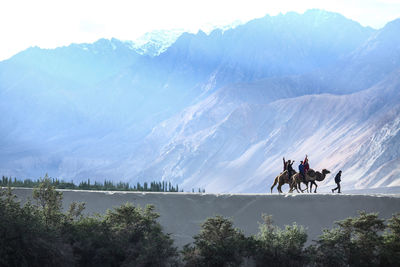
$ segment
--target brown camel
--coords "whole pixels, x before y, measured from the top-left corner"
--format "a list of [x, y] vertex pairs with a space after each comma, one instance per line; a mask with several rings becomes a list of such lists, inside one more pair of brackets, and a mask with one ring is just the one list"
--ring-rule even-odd
[[[322, 172], [316, 171], [316, 172], [310, 168], [309, 170], [305, 176], [305, 181], [302, 180], [300, 173], [296, 173], [292, 178], [290, 191], [293, 191], [293, 189], [297, 189], [297, 185], [303, 193], [303, 191], [307, 190], [308, 193], [309, 192], [308, 187], [308, 183], [311, 183], [310, 188], [310, 192], [312, 192], [312, 186], [315, 185], [315, 188], [314, 193], [316, 193], [317, 187], [316, 181], [322, 181], [325, 179], [326, 175], [330, 173], [330, 171], [326, 169], [323, 169]], [[303, 190], [300, 187], [301, 182], [305, 183], [307, 187], [307, 188]]]
[[[275, 178], [273, 185], [271, 187], [271, 193], [276, 184], [278, 184], [278, 185], [277, 189], [279, 193], [283, 193], [281, 189], [281, 188], [284, 184], [288, 184], [290, 185], [292, 184], [288, 177], [288, 171], [286, 170], [282, 172]], [[292, 177], [294, 176], [296, 172], [294, 171], [293, 170], [294, 175], [293, 173]], [[299, 192], [297, 189], [297, 187], [294, 188]], [[293, 191], [289, 191], [290, 193]]]

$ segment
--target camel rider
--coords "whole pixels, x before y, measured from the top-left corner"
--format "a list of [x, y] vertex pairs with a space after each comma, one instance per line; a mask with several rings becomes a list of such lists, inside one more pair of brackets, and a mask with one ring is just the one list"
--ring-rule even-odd
[[299, 166], [298, 165], [300, 175], [301, 175], [303, 182], [305, 181], [305, 167], [303, 163], [303, 162], [302, 160]]
[[292, 166], [294, 162], [295, 161], [288, 160], [287, 163], [288, 178], [289, 182], [294, 171]]
[[307, 173], [309, 169], [308, 156], [306, 153], [306, 157], [305, 157], [303, 165], [304, 165], [304, 173], [306, 174]]
[[283, 170], [284, 172], [287, 168], [287, 161], [286, 163], [284, 156], [283, 159]]

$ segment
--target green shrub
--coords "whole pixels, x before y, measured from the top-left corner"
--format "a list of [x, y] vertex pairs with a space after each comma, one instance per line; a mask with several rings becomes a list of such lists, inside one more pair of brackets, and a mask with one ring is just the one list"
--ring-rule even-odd
[[61, 238], [53, 231], [48, 231], [43, 219], [41, 212], [33, 205], [29, 202], [22, 206], [15, 200], [16, 196], [12, 194], [11, 189], [6, 190], [2, 189], [0, 193], [0, 266], [69, 266], [73, 264], [72, 260], [72, 251], [68, 245], [62, 242]]
[[176, 265], [177, 261], [177, 250], [173, 245], [173, 241], [169, 235], [163, 233], [160, 224], [156, 221], [158, 214], [154, 212], [154, 206], [147, 206], [145, 210], [128, 203], [112, 210], [108, 210], [105, 216], [89, 217], [84, 217], [71, 224], [67, 224], [68, 230], [64, 231], [64, 238], [72, 246], [76, 261], [81, 266], [167, 266]]
[[201, 226], [201, 230], [199, 234], [195, 236], [193, 245], [186, 245], [182, 252], [184, 261], [186, 266], [239, 266], [248, 255], [248, 248], [251, 243], [249, 239], [245, 237], [243, 233], [234, 227], [232, 221], [221, 216], [217, 216], [212, 218], [208, 218]]
[[393, 217], [387, 222], [389, 222], [387, 226], [388, 230], [383, 236], [382, 262], [381, 266], [397, 266], [400, 262], [400, 213], [393, 215]]
[[374, 213], [368, 213], [361, 211], [358, 217], [352, 218], [348, 218], [344, 220], [336, 222], [337, 227], [330, 230], [324, 230], [323, 234], [316, 243], [316, 263], [325, 266], [380, 266], [381, 262], [383, 243], [383, 238], [380, 234], [385, 228], [384, 220], [378, 218], [378, 215]]
[[0, 266], [138, 266], [177, 266], [177, 250], [173, 245], [173, 241], [168, 234], [164, 234], [160, 225], [157, 221], [158, 216], [152, 205], [142, 209], [129, 203], [109, 211], [103, 216], [86, 217], [82, 215], [84, 208], [84, 203], [73, 202], [66, 214], [61, 211], [62, 196], [49, 181], [48, 177], [45, 177], [40, 185], [33, 193], [33, 197], [36, 201], [36, 206], [28, 202], [22, 207], [10, 190], [1, 190], [0, 199]]
[[291, 226], [287, 226], [283, 229], [273, 225], [271, 216], [262, 215], [264, 222], [260, 226], [260, 231], [258, 235], [254, 237], [256, 244], [256, 249], [254, 252], [254, 259], [257, 266], [302, 266], [306, 263], [306, 258], [304, 250], [304, 246], [307, 239], [306, 230], [301, 226], [294, 224]]

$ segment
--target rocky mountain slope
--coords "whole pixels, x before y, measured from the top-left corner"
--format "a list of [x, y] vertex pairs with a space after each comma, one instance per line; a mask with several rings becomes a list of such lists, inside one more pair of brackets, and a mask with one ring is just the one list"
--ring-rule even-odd
[[[399, 102], [400, 74], [399, 70], [380, 83], [367, 90], [349, 95], [335, 95], [329, 94], [309, 95], [275, 100], [269, 99], [266, 92], [257, 92], [257, 97], [249, 101], [219, 92], [172, 119], [164, 122], [147, 137], [145, 147], [148, 154], [140, 153], [139, 159], [146, 158], [144, 166], [134, 160], [128, 165], [140, 167], [137, 177], [162, 177], [167, 180], [177, 180], [185, 187], [200, 187], [213, 192], [220, 192], [222, 188], [226, 188], [227, 192], [265, 192], [282, 168], [281, 156], [301, 161], [305, 154], [309, 154], [311, 166], [318, 170], [326, 168], [335, 173], [340, 169], [344, 171], [343, 180], [345, 188], [362, 188], [399, 185], [399, 153], [397, 148], [399, 132]], [[259, 86], [240, 88], [267, 91], [269, 87]], [[327, 179], [326, 184], [333, 184], [333, 175]]]
[[[265, 79], [256, 82], [231, 85], [220, 89], [202, 102], [189, 108], [174, 118], [164, 122], [147, 137], [146, 150], [152, 160], [142, 161], [132, 160], [131, 166], [139, 166], [137, 177], [160, 177], [177, 180], [187, 187], [205, 187], [208, 191], [218, 192], [225, 187], [227, 191], [264, 192], [281, 167], [281, 156], [286, 156], [300, 161], [305, 154], [310, 155], [312, 166], [317, 169], [328, 168], [335, 174], [341, 168], [344, 172], [344, 185], [348, 188], [366, 188], [399, 185], [399, 161], [398, 144], [399, 126], [400, 50], [396, 41], [400, 28], [395, 20], [378, 32], [353, 52], [342, 58], [335, 64], [304, 75]], [[325, 181], [322, 185], [333, 185], [333, 175]], [[339, 78], [334, 80], [335, 75]]]
[[[212, 192], [265, 192], [280, 169], [282, 155], [298, 161], [308, 153], [311, 165], [317, 169], [328, 168], [334, 173], [342, 168], [344, 185], [349, 188], [365, 188], [400, 185], [399, 170], [399, 113], [400, 27], [397, 19], [378, 31], [365, 27], [338, 14], [312, 9], [303, 14], [289, 13], [273, 17], [267, 16], [227, 30], [214, 30], [208, 35], [202, 32], [195, 34], [184, 33], [161, 54], [148, 55], [132, 48], [132, 43], [112, 39], [49, 50], [31, 48], [0, 64], [0, 111], [3, 115], [0, 120], [1, 132], [0, 170], [3, 175], [37, 178], [47, 172], [53, 176], [78, 181], [86, 178], [137, 181], [166, 179], [181, 185], [187, 190], [200, 187]], [[331, 175], [321, 186], [333, 184]]]

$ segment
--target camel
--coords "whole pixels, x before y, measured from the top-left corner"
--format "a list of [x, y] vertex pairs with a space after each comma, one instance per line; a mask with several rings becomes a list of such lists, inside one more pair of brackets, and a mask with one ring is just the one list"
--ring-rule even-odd
[[[275, 178], [273, 185], [271, 187], [271, 193], [276, 184], [278, 184], [278, 185], [277, 189], [279, 193], [283, 193], [281, 189], [281, 188], [284, 184], [288, 184], [291, 186], [291, 190], [292, 188], [291, 184], [292, 178], [290, 182], [288, 178], [288, 171], [286, 170], [282, 172]], [[294, 175], [293, 173], [292, 177], [294, 176], [296, 172], [294, 171], [293, 170]], [[295, 187], [294, 187], [297, 191], [298, 192], [297, 186]], [[290, 193], [293, 191], [289, 191]]]
[[[309, 170], [305, 176], [305, 181], [302, 180], [300, 173], [297, 173], [292, 176], [291, 187], [290, 191], [288, 192], [292, 192], [294, 188], [295, 189], [297, 190], [297, 186], [299, 187], [302, 192], [306, 190], [309, 191], [308, 186], [309, 181], [311, 183], [310, 188], [310, 192], [312, 192], [312, 186], [315, 185], [315, 188], [314, 193], [318, 192], [317, 191], [317, 186], [316, 181], [322, 181], [325, 179], [326, 175], [330, 173], [330, 171], [326, 169], [323, 169], [322, 172], [316, 171], [316, 172], [310, 168]], [[301, 182], [305, 183], [307, 187], [306, 189], [302, 190], [300, 187]]]

